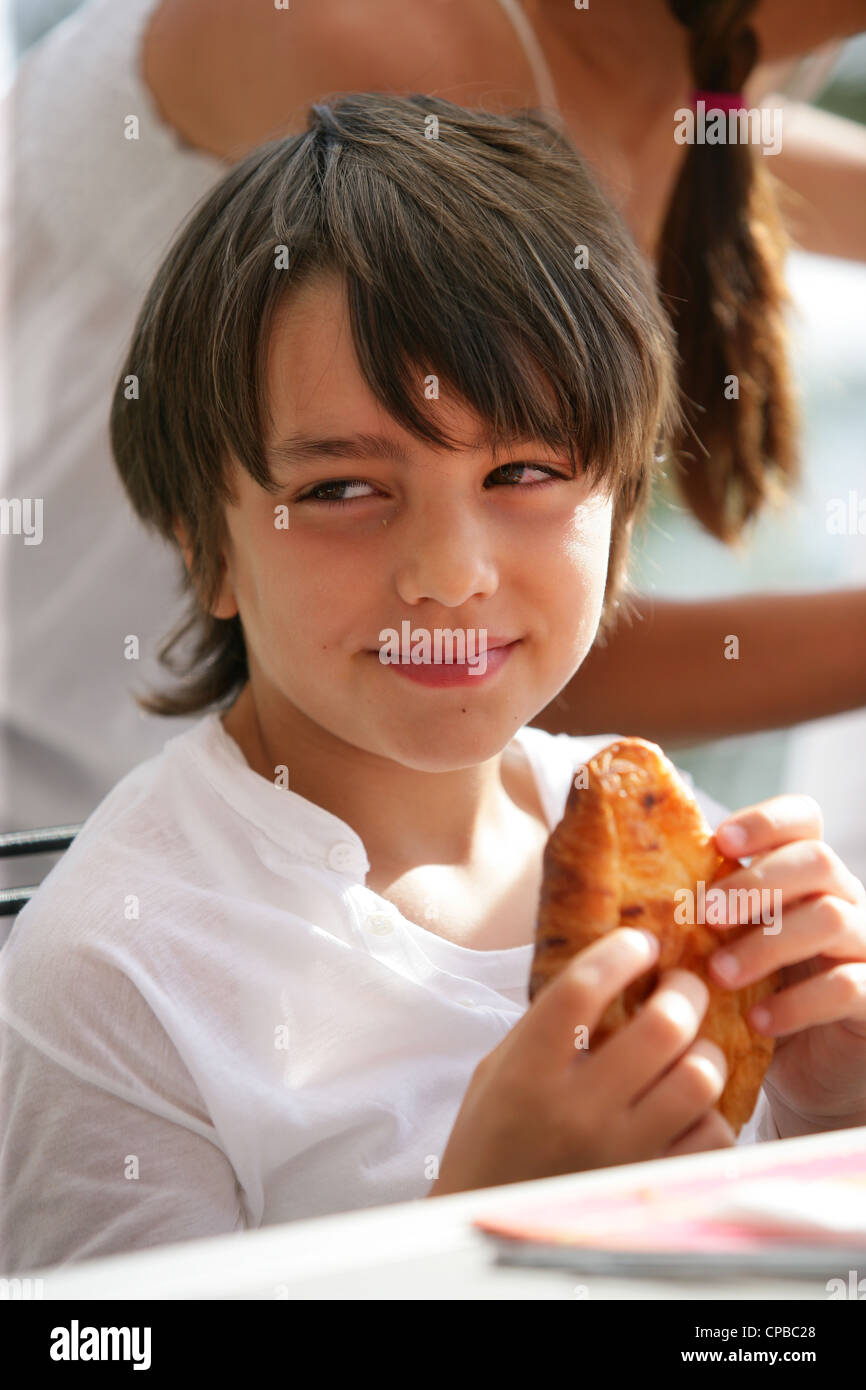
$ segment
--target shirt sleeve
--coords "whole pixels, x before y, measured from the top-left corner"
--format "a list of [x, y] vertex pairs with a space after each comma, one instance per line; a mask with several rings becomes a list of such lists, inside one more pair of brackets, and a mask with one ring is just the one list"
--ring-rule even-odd
[[66, 860], [67, 874], [51, 872], [18, 917], [0, 956], [0, 1260], [5, 1274], [231, 1232], [251, 1224], [244, 1192], [212, 1111], [230, 1060], [219, 1035], [200, 1047], [208, 1022], [194, 1013], [198, 979], [176, 969], [164, 976], [165, 962], [176, 965], [178, 928], [173, 918], [164, 924], [157, 896], [150, 897], [145, 927], [116, 910], [131, 871], [121, 863], [113, 870], [107, 854], [105, 874], [97, 892], [79, 883]]
[[0, 1251], [5, 1275], [244, 1229], [247, 1224], [234, 1168], [218, 1145], [201, 1133], [87, 1080], [27, 1040], [9, 1022], [0, 1023], [0, 1090], [4, 1097], [4, 1121], [0, 1152]]

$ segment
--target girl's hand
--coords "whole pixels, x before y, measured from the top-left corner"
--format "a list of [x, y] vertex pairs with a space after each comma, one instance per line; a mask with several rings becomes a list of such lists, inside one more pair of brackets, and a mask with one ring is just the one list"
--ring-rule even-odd
[[[781, 890], [781, 915], [768, 931], [760, 924], [729, 946], [723, 941], [709, 962], [716, 980], [723, 986], [738, 988], [780, 969], [783, 986], [751, 1009], [747, 1019], [757, 1032], [776, 1037], [775, 1053], [764, 1084], [770, 1100], [782, 1108], [781, 1134], [866, 1124], [866, 890], [824, 841], [822, 812], [811, 796], [783, 795], [744, 809], [727, 818], [715, 832], [719, 850], [730, 857], [752, 856], [750, 864], [712, 885], [725, 891], [727, 905], [740, 901], [727, 895], [733, 889]], [[737, 974], [723, 974], [724, 957], [734, 957]], [[746, 912], [739, 920], [760, 922]], [[742, 841], [733, 833], [735, 827], [745, 833]], [[794, 1112], [788, 1124], [785, 1111]]]

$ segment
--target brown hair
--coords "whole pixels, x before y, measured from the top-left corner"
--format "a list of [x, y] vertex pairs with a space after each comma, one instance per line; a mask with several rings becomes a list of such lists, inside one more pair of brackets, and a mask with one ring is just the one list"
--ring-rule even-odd
[[[318, 271], [336, 270], [344, 279], [358, 364], [374, 396], [405, 429], [442, 447], [459, 447], [435, 428], [424, 406], [424, 377], [429, 373], [486, 423], [492, 443], [523, 434], [561, 449], [613, 498], [612, 537], [600, 635], [610, 627], [623, 592], [631, 524], [646, 508], [656, 458], [678, 421], [673, 335], [648, 266], [571, 143], [534, 110], [501, 115], [465, 109], [433, 97], [349, 93], [311, 107], [305, 132], [269, 142], [246, 155], [189, 214], [154, 279], [138, 317], [113, 399], [109, 430], [115, 462], [133, 506], [143, 521], [177, 546], [173, 526], [181, 521], [190, 541], [190, 614], [159, 650], [163, 665], [187, 678], [177, 691], [136, 698], [141, 708], [166, 715], [194, 713], [238, 693], [248, 674], [241, 619], [209, 615], [220, 583], [228, 459], [233, 456], [263, 488], [276, 492], [266, 460], [266, 346], [275, 309], [300, 282]], [[188, 633], [195, 640], [182, 664], [169, 657]]]
[[[675, 437], [672, 449], [680, 486], [694, 515], [709, 532], [726, 543], [736, 540], [767, 500], [778, 501], [801, 474], [797, 443], [799, 427], [786, 353], [784, 310], [790, 299], [782, 273], [788, 243], [766, 157], [749, 143], [689, 144], [657, 247], [658, 285], [677, 331], [684, 427]], [[739, 92], [758, 61], [759, 40], [747, 21], [758, 0], [667, 0], [672, 13], [690, 32], [690, 55], [695, 87], [713, 92]], [[729, 376], [737, 377], [739, 398], [727, 399], [723, 384]]]

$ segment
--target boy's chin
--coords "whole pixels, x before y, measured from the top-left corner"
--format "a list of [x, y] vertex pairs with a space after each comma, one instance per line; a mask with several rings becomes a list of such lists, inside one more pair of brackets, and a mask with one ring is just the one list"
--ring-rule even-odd
[[479, 765], [501, 754], [511, 741], [519, 728], [534, 716], [531, 712], [522, 718], [504, 714], [499, 718], [489, 715], [471, 718], [468, 705], [464, 711], [439, 720], [432, 718], [424, 724], [401, 729], [392, 725], [383, 735], [378, 751], [402, 766], [419, 772], [448, 773]]

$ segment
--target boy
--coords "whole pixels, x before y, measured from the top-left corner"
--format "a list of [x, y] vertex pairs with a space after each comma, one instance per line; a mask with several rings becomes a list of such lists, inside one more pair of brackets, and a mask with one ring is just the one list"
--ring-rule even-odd
[[[138, 515], [184, 551], [192, 609], [180, 636], [191, 636], [179, 690], [140, 702], [156, 712], [205, 715], [114, 787], [18, 920], [4, 955], [3, 1087], [12, 1102], [2, 1148], [6, 1265], [25, 1268], [297, 1218], [733, 1143], [714, 1106], [725, 1081], [722, 1053], [696, 1036], [707, 1001], [705, 985], [683, 970], [665, 976], [637, 1019], [594, 1052], [590, 1030], [609, 1000], [655, 959], [643, 933], [621, 929], [581, 954], [527, 1013], [526, 994], [543, 849], [578, 765], [614, 736], [558, 739], [526, 726], [577, 670], [622, 592], [628, 538], [675, 414], [670, 331], [641, 260], [574, 150], [539, 119], [493, 117], [429, 98], [351, 95], [312, 110], [308, 131], [254, 151], [199, 205], [178, 236], [143, 305], [111, 411], [112, 448]], [[779, 934], [744, 936], [735, 954], [754, 977], [786, 965], [814, 976], [775, 998], [767, 1027], [782, 1037], [747, 1139], [866, 1121], [865, 891], [823, 844], [814, 803], [780, 797], [740, 816], [753, 872], [783, 893], [786, 917]], [[395, 663], [381, 656], [405, 622], [422, 637], [457, 631], [486, 661], [425, 662], [423, 639]], [[590, 1049], [575, 1056], [574, 1021], [589, 1025]]]

